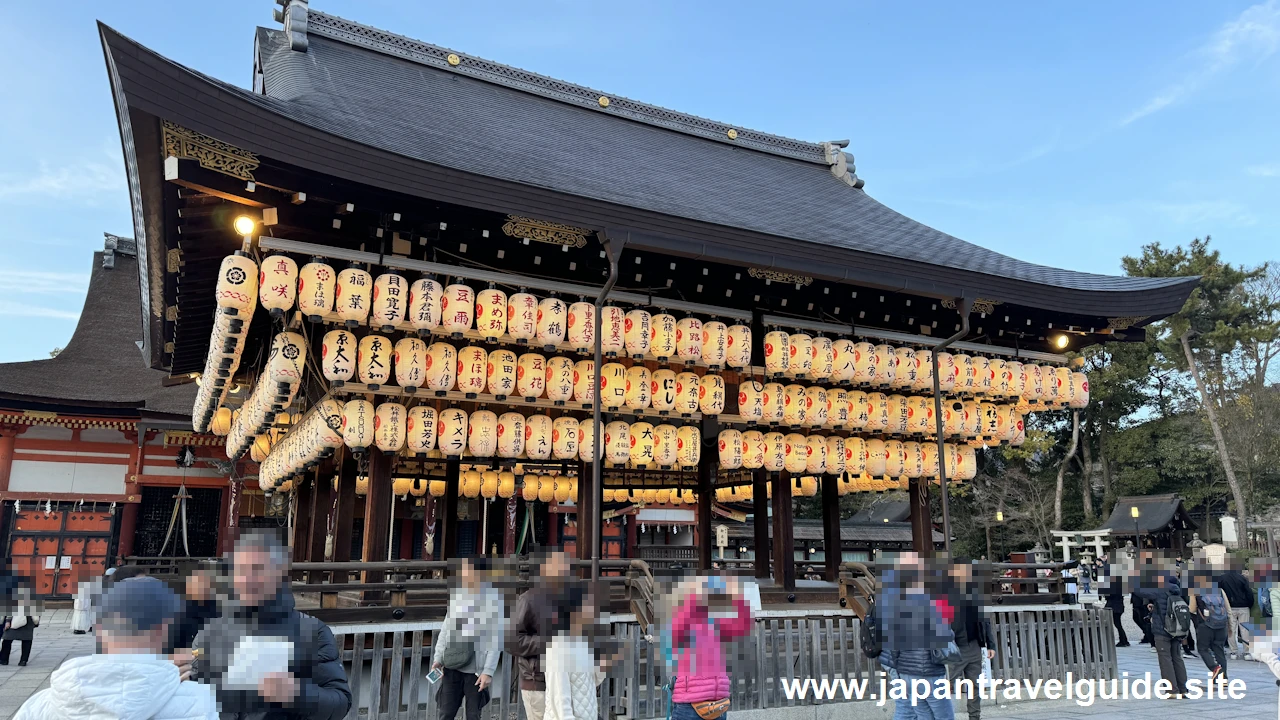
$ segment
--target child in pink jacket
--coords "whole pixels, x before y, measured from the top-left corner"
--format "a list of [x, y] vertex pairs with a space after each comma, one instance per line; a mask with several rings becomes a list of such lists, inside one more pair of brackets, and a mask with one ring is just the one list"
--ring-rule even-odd
[[[673, 617], [671, 642], [676, 661], [672, 700], [672, 720], [701, 720], [692, 703], [729, 698], [731, 688], [722, 646], [723, 641], [748, 635], [753, 627], [750, 607], [742, 597], [738, 581], [734, 578], [712, 578], [699, 579], [696, 586], [679, 600]], [[725, 613], [713, 612], [708, 605], [713, 594], [731, 597], [734, 611]]]

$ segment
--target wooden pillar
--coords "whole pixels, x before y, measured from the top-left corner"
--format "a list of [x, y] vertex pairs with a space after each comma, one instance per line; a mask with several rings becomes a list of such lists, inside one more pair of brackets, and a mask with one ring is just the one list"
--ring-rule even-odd
[[507, 557], [515, 556], [518, 527], [518, 501], [515, 493], [507, 499], [503, 515], [504, 520], [503, 545], [503, 555]]
[[771, 551], [769, 525], [768, 471], [761, 468], [753, 471], [753, 484], [755, 568], [755, 577], [759, 579], [766, 579], [770, 577], [770, 563]]
[[576, 509], [576, 555], [578, 560], [591, 560], [594, 541], [591, 535], [592, 527], [592, 519], [598, 510], [595, 506], [595, 500], [600, 494], [593, 489], [592, 464], [580, 461], [577, 466], [578, 480], [578, 495], [575, 499]]
[[9, 425], [0, 425], [0, 492], [6, 492], [9, 488], [12, 466], [16, 451], [16, 436], [24, 431], [27, 426]]
[[[339, 465], [340, 475], [336, 507], [336, 517], [334, 522], [332, 562], [350, 562], [354, 528], [354, 511], [357, 503], [355, 491], [355, 467], [353, 462], [346, 462]], [[335, 582], [339, 574], [335, 572]]]
[[133, 555], [141, 494], [141, 489], [138, 482], [143, 470], [146, 450], [146, 442], [155, 436], [155, 431], [145, 431], [140, 435], [135, 431], [126, 431], [124, 434], [127, 439], [137, 442], [137, 446], [131, 453], [131, 468], [125, 484], [126, 501], [121, 510], [121, 519], [119, 540], [117, 553], [121, 558]]
[[[326, 542], [329, 529], [329, 516], [332, 509], [334, 494], [332, 484], [332, 476], [326, 471], [327, 465], [316, 471], [313, 483], [310, 516], [310, 533], [304, 559], [313, 562], [323, 562], [325, 558]], [[313, 572], [308, 574], [307, 582], [320, 583], [324, 573]]]
[[716, 461], [716, 454], [703, 449], [698, 466], [697, 529], [698, 566], [701, 571], [711, 570], [714, 539], [712, 529], [712, 505], [714, 498], [712, 471], [712, 463]]
[[311, 533], [314, 481], [302, 482], [295, 489], [295, 504], [291, 543], [291, 557], [294, 562], [305, 561], [308, 556], [308, 545]]
[[[366, 450], [369, 454], [368, 481], [368, 489], [365, 499], [364, 531], [362, 547], [362, 562], [382, 562], [387, 560], [392, 491], [392, 466], [393, 456], [373, 447]], [[363, 583], [379, 583], [384, 581], [385, 575], [380, 572], [364, 572]]]
[[458, 536], [457, 527], [458, 519], [458, 496], [460, 473], [460, 456], [448, 456], [445, 465], [445, 493], [443, 497], [443, 511], [438, 531], [437, 545], [440, 549], [438, 560], [448, 560], [457, 556]]
[[821, 482], [824, 540], [825, 572], [828, 582], [838, 582], [840, 565], [842, 561], [842, 544], [840, 520], [840, 497], [838, 491], [839, 476], [828, 474], [821, 477]]
[[934, 544], [932, 538], [932, 521], [929, 498], [929, 478], [916, 478], [909, 481], [910, 521], [911, 525], [913, 549], [923, 558], [934, 557]]
[[788, 590], [795, 590], [795, 566], [793, 528], [793, 506], [791, 490], [791, 476], [787, 471], [783, 471], [776, 474], [772, 480], [773, 486], [773, 574], [775, 586]]

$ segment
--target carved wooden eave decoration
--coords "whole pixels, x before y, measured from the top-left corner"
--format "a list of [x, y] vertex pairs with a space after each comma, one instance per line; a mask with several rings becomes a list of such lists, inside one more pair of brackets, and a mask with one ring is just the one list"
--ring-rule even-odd
[[[1003, 302], [994, 300], [980, 298], [976, 298], [971, 303], [971, 312], [976, 312], [984, 314], [990, 314], [994, 312], [994, 308]], [[956, 299], [941, 300], [941, 306], [950, 309], [956, 309]]]
[[254, 181], [253, 171], [261, 164], [258, 157], [254, 154], [217, 139], [188, 129], [165, 119], [162, 129], [162, 137], [165, 156], [196, 160], [203, 168], [248, 181]]
[[1122, 317], [1108, 318], [1108, 328], [1114, 330], [1124, 330], [1129, 329], [1142, 322], [1148, 319], [1148, 316], [1124, 316]]
[[812, 284], [814, 277], [800, 275], [767, 268], [754, 268], [749, 268], [748, 273], [751, 277], [768, 281], [805, 286]]
[[502, 227], [504, 234], [511, 237], [533, 240], [544, 243], [581, 248], [586, 246], [589, 230], [568, 225], [519, 216], [509, 215], [508, 220]]

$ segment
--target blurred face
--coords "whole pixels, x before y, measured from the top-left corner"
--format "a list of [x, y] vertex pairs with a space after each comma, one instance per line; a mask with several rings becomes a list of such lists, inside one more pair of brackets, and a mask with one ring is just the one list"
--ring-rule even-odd
[[275, 564], [267, 551], [256, 549], [247, 549], [236, 552], [233, 557], [233, 579], [236, 596], [243, 604], [251, 606], [260, 605], [276, 596], [284, 576], [284, 568]]
[[197, 573], [188, 577], [185, 584], [185, 591], [187, 596], [192, 599], [199, 600], [204, 600], [211, 599], [212, 595], [212, 582], [210, 577], [203, 573]]
[[968, 583], [972, 578], [972, 566], [968, 563], [955, 563], [950, 567], [949, 572], [950, 576], [958, 583]]
[[460, 566], [459, 578], [462, 585], [469, 588], [474, 588], [479, 582], [479, 575], [472, 564], [464, 560]]
[[561, 578], [568, 577], [570, 569], [568, 554], [561, 552], [551, 552], [542, 567], [542, 573], [544, 577], [550, 577]]

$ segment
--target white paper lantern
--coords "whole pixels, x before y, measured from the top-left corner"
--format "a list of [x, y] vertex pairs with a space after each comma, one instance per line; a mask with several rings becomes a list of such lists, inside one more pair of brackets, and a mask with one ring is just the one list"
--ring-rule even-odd
[[653, 372], [650, 384], [650, 402], [653, 409], [662, 413], [671, 412], [675, 408], [677, 397], [676, 389], [677, 385], [677, 377], [674, 371], [664, 368]]
[[778, 424], [786, 421], [786, 389], [779, 383], [765, 383], [763, 387], [762, 399], [762, 419], [771, 424]]
[[542, 396], [545, 390], [547, 373], [546, 360], [542, 355], [530, 352], [520, 355], [516, 363], [515, 387], [513, 393], [518, 396], [530, 401]]
[[677, 432], [677, 464], [681, 467], [687, 468], [696, 467], [700, 461], [701, 434], [697, 427], [692, 425], [687, 425], [679, 428]]
[[919, 444], [921, 453], [922, 464], [920, 477], [929, 478], [936, 478], [938, 475], [938, 451], [936, 442], [931, 441]]
[[878, 383], [880, 357], [877, 353], [874, 345], [867, 342], [859, 342], [854, 345], [854, 382], [861, 384], [874, 384]]
[[834, 373], [834, 344], [830, 338], [822, 337], [814, 337], [811, 343], [812, 365], [809, 376], [815, 379], [830, 379]]
[[655, 428], [647, 422], [637, 422], [629, 426], [629, 458], [634, 467], [646, 468], [656, 464], [654, 456], [655, 444]]
[[617, 356], [625, 351], [625, 312], [618, 306], [604, 306], [601, 310], [601, 349], [604, 356], [612, 358]]
[[783, 420], [785, 424], [795, 427], [805, 425], [807, 414], [807, 406], [805, 392], [805, 387], [797, 384], [790, 384], [784, 388], [784, 409]]
[[888, 396], [888, 412], [889, 422], [885, 432], [896, 435], [906, 435], [909, 431], [910, 419], [907, 398], [901, 395], [894, 394]]
[[595, 344], [595, 306], [591, 303], [580, 301], [570, 305], [568, 310], [567, 329], [567, 337], [572, 348], [580, 353], [593, 349]]
[[723, 377], [717, 374], [707, 373], [700, 378], [698, 394], [700, 411], [705, 415], [719, 415], [724, 411], [725, 403], [725, 386]]
[[585, 406], [594, 402], [595, 394], [595, 383], [594, 360], [582, 360], [575, 363], [573, 374], [573, 395], [574, 401]]
[[517, 393], [517, 368], [518, 362], [515, 353], [509, 350], [500, 349], [488, 352], [486, 368], [486, 386], [489, 393], [502, 400], [509, 396]]
[[961, 353], [953, 356], [956, 369], [956, 379], [955, 392], [962, 394], [972, 394], [976, 384], [976, 375], [972, 356]]
[[972, 385], [972, 391], [975, 395], [984, 396], [992, 392], [994, 386], [993, 377], [989, 359], [984, 356], [973, 356], [971, 362], [971, 372], [973, 376]]
[[989, 367], [991, 375], [991, 389], [987, 392], [990, 396], [998, 398], [1004, 398], [1008, 396], [1008, 392], [1010, 379], [1006, 361], [999, 358], [991, 358], [989, 361]]
[[435, 449], [437, 436], [437, 412], [433, 407], [419, 405], [409, 409], [406, 424], [406, 444], [410, 452], [420, 455], [428, 454]]
[[785, 435], [775, 432], [763, 434], [762, 440], [764, 444], [764, 462], [763, 467], [770, 472], [779, 472], [785, 468], [786, 448]]
[[1007, 443], [1011, 442], [1017, 433], [1022, 419], [1015, 406], [1011, 404], [1002, 404], [997, 406], [997, 430], [995, 438], [998, 442]]
[[756, 422], [763, 419], [764, 401], [764, 385], [752, 378], [743, 377], [738, 387], [738, 415], [747, 422]]
[[627, 368], [619, 363], [605, 363], [601, 369], [601, 376], [600, 387], [602, 407], [612, 411], [625, 406], [627, 382]]
[[808, 442], [806, 436], [796, 433], [788, 433], [784, 439], [784, 466], [787, 472], [794, 474], [805, 472], [808, 461]]
[[333, 311], [336, 282], [336, 273], [332, 267], [318, 260], [314, 259], [299, 269], [297, 283], [296, 300], [298, 308], [311, 322], [319, 322], [323, 316]]
[[409, 300], [409, 313], [408, 317], [411, 325], [418, 331], [419, 335], [425, 336], [432, 330], [440, 326], [442, 311], [443, 286], [432, 278], [421, 278], [413, 283], [410, 287]]
[[727, 345], [725, 363], [730, 367], [741, 369], [750, 368], [752, 358], [752, 336], [750, 327], [743, 325], [734, 325], [728, 328], [726, 344]]
[[427, 347], [423, 341], [415, 337], [405, 337], [395, 343], [393, 355], [396, 383], [407, 392], [412, 393], [424, 385], [426, 381]]
[[664, 313], [652, 316], [651, 320], [650, 341], [650, 349], [654, 356], [661, 362], [665, 362], [676, 355], [676, 334], [677, 320], [673, 316]]
[[838, 436], [830, 436], [825, 439], [826, 451], [825, 463], [826, 465], [826, 473], [834, 475], [839, 475], [845, 472], [846, 459], [845, 450], [845, 439]]
[[371, 390], [376, 390], [390, 379], [392, 368], [392, 357], [393, 345], [389, 339], [380, 335], [367, 335], [359, 342], [357, 365], [359, 382], [369, 385]]
[[625, 389], [624, 400], [626, 407], [639, 410], [649, 408], [652, 385], [652, 378], [648, 369], [643, 365], [637, 364], [627, 369], [625, 381]]
[[959, 436], [963, 432], [964, 426], [964, 407], [962, 402], [954, 400], [944, 400], [942, 406], [944, 432], [944, 436], [949, 437]]
[[914, 388], [918, 372], [918, 367], [915, 351], [909, 347], [898, 347], [894, 349], [895, 371], [895, 379], [892, 387], [904, 389]]
[[792, 354], [790, 344], [790, 335], [784, 332], [776, 330], [766, 333], [764, 340], [765, 370], [771, 376], [789, 375]]
[[742, 467], [749, 469], [757, 469], [764, 467], [766, 448], [763, 432], [753, 430], [749, 430], [741, 433], [742, 459]]
[[593, 420], [592, 418], [585, 418], [579, 421], [578, 439], [579, 458], [586, 462], [593, 462], [593, 452], [596, 458], [603, 459], [603, 446], [596, 443]]
[[958, 454], [956, 459], [955, 478], [964, 482], [975, 478], [977, 473], [976, 452], [976, 448], [970, 446], [958, 447]]
[[903, 475], [910, 479], [919, 478], [923, 476], [924, 461], [923, 454], [923, 447], [922, 443], [913, 441], [903, 442], [904, 456], [904, 468]]
[[685, 416], [691, 415], [698, 412], [700, 407], [700, 401], [699, 397], [701, 385], [701, 380], [696, 374], [689, 372], [683, 372], [676, 375], [676, 396], [675, 411]]
[[687, 317], [678, 321], [676, 325], [676, 354], [679, 359], [685, 362], [698, 362], [702, 356], [703, 333], [702, 335], [703, 324], [698, 318]]
[[550, 351], [554, 350], [565, 341], [567, 329], [567, 309], [564, 302], [556, 298], [544, 298], [539, 303], [537, 314], [537, 331], [536, 335], [537, 343], [542, 346], [544, 350]]
[[873, 477], [884, 477], [886, 473], [887, 461], [886, 442], [879, 439], [869, 439], [864, 442], [866, 462], [865, 473]]
[[521, 414], [514, 412], [508, 412], [501, 415], [498, 419], [496, 432], [498, 456], [511, 459], [520, 457], [525, 451], [526, 428], [525, 419]]
[[573, 395], [573, 387], [574, 363], [570, 358], [558, 356], [546, 359], [545, 385], [546, 397], [560, 405], [571, 399]]
[[375, 445], [384, 452], [393, 453], [398, 452], [404, 447], [405, 441], [407, 411], [403, 404], [387, 402], [377, 405], [374, 421], [375, 439]]
[[335, 308], [340, 318], [351, 328], [364, 323], [368, 316], [371, 304], [373, 280], [369, 273], [356, 267], [349, 267], [339, 272], [335, 289]]
[[624, 322], [624, 342], [627, 353], [634, 359], [643, 359], [648, 353], [651, 346], [651, 336], [652, 318], [648, 312], [640, 309], [634, 309], [625, 313]]
[[469, 395], [474, 395], [484, 392], [486, 385], [487, 359], [488, 353], [480, 346], [468, 346], [458, 351], [457, 376], [457, 389]]
[[443, 393], [452, 389], [456, 385], [457, 359], [457, 353], [453, 346], [443, 342], [438, 342], [428, 346], [425, 377], [425, 388], [438, 393]]
[[849, 406], [849, 419], [846, 428], [856, 431], [865, 430], [870, 417], [870, 402], [866, 393], [858, 390], [848, 392]]
[[741, 468], [743, 464], [743, 437], [741, 432], [733, 429], [727, 429], [720, 432], [718, 437], [719, 465], [721, 469], [730, 470]]
[[483, 481], [483, 476], [479, 471], [473, 470], [469, 470], [462, 473], [459, 479], [459, 491], [462, 497], [473, 499], [479, 497]]
[[361, 452], [373, 443], [375, 432], [374, 422], [375, 418], [375, 410], [373, 404], [364, 399], [353, 399], [344, 404], [342, 416], [342, 432], [344, 444], [355, 452]]
[[536, 296], [521, 292], [513, 294], [508, 298], [507, 311], [507, 331], [510, 337], [518, 343], [524, 344], [536, 339], [537, 327], [538, 302]]
[[1072, 390], [1072, 396], [1069, 402], [1069, 406], [1074, 409], [1082, 409], [1087, 407], [1089, 403], [1089, 383], [1087, 375], [1082, 372], [1073, 372], [1070, 376], [1070, 383]]
[[554, 421], [546, 415], [532, 415], [524, 420], [524, 452], [528, 459], [534, 461], [542, 461], [547, 460], [552, 456], [553, 448]]
[[657, 466], [665, 468], [674, 466], [678, 459], [678, 429], [672, 425], [662, 424], [654, 428], [654, 462]]
[[471, 287], [461, 284], [455, 284], [445, 287], [441, 301], [441, 320], [440, 327], [455, 339], [461, 339], [465, 333], [471, 329], [475, 315], [475, 293]]
[[491, 342], [496, 341], [506, 333], [508, 317], [508, 299], [505, 293], [495, 288], [488, 288], [477, 292], [475, 303], [475, 326], [482, 339]]
[[220, 265], [218, 279], [216, 284], [215, 297], [218, 307], [228, 314], [234, 316], [246, 315], [250, 317], [257, 306], [259, 270], [257, 264], [251, 259], [238, 251], [225, 257]]
[[889, 427], [890, 421], [888, 396], [882, 393], [874, 392], [867, 393], [868, 409], [868, 418], [863, 428], [869, 432], [885, 432]]
[[384, 332], [392, 332], [405, 319], [408, 308], [409, 283], [401, 276], [393, 273], [383, 273], [376, 278], [373, 286], [370, 325], [379, 328]]
[[955, 362], [955, 356], [949, 353], [938, 353], [938, 377], [940, 390], [944, 393], [949, 393], [955, 390], [957, 382], [959, 369]]
[[558, 460], [569, 460], [578, 457], [579, 447], [579, 421], [571, 417], [564, 416], [554, 419], [552, 427], [552, 449], [554, 458]]
[[1057, 373], [1057, 368], [1043, 364], [1039, 369], [1041, 388], [1041, 401], [1044, 405], [1052, 407], [1058, 403], [1059, 397], [1061, 390], [1061, 381]]
[[842, 388], [832, 388], [826, 390], [827, 405], [826, 414], [826, 419], [823, 426], [829, 428], [844, 428], [848, 426], [852, 404], [849, 398], [849, 392]]
[[484, 458], [493, 456], [497, 448], [497, 431], [498, 419], [496, 414], [487, 410], [477, 410], [469, 415], [467, 432], [468, 436], [467, 449], [472, 456]]
[[332, 382], [342, 382], [349, 381], [355, 373], [358, 343], [354, 335], [344, 330], [332, 330], [324, 335], [322, 342], [322, 350], [321, 369], [325, 378]]
[[280, 332], [275, 335], [269, 355], [266, 374], [270, 381], [279, 384], [287, 384], [295, 388], [301, 382], [306, 362], [307, 344], [302, 335], [292, 332]]
[[855, 380], [855, 343], [845, 338], [835, 339], [831, 344], [832, 362], [832, 369], [829, 380], [836, 383], [849, 383]]
[[609, 462], [618, 465], [625, 465], [630, 458], [631, 445], [630, 440], [630, 427], [626, 422], [618, 421], [613, 421], [605, 424], [604, 431], [605, 459]]
[[701, 330], [702, 339], [701, 352], [702, 361], [712, 370], [719, 370], [725, 367], [728, 357], [728, 329], [725, 324], [717, 321], [710, 321], [703, 324]]
[[1006, 362], [1005, 367], [1007, 378], [1008, 376], [1006, 397], [1016, 402], [1022, 395], [1024, 386], [1025, 376], [1023, 370], [1023, 363], [1011, 360]]
[[865, 440], [859, 437], [850, 437], [845, 439], [845, 472], [852, 476], [859, 476], [867, 473], [867, 450]]
[[515, 476], [513, 472], [509, 471], [503, 471], [498, 473], [499, 483], [497, 492], [498, 498], [507, 499], [513, 497], [515, 490]]
[[933, 384], [932, 351], [928, 350], [914, 350], [915, 370], [915, 379], [909, 387], [918, 392], [932, 392]]
[[232, 424], [233, 414], [231, 408], [224, 406], [219, 408], [214, 414], [209, 426], [209, 431], [218, 436], [225, 437], [229, 434]]
[[893, 347], [886, 344], [874, 345], [874, 353], [876, 360], [876, 377], [873, 383], [883, 388], [894, 387], [896, 380], [898, 358]]
[[1074, 399], [1074, 386], [1071, 379], [1072, 371], [1067, 367], [1064, 366], [1055, 368], [1056, 402], [1060, 405], [1065, 404], [1069, 406]]
[[980, 428], [979, 436], [992, 441], [996, 439], [999, 433], [999, 409], [996, 404], [988, 402], [979, 402]]
[[961, 436], [968, 439], [976, 438], [981, 435], [983, 426], [983, 421], [980, 403], [975, 401], [967, 400], [962, 403], [963, 407], [963, 418], [961, 430]]
[[827, 473], [827, 451], [826, 438], [822, 436], [811, 435], [806, 438], [807, 446], [807, 453], [806, 472], [818, 475]]
[[932, 397], [918, 396], [907, 397], [907, 407], [908, 421], [907, 432], [913, 434], [930, 434], [935, 431], [933, 410], [934, 406]]
[[804, 423], [807, 427], [816, 428], [824, 426], [827, 422], [829, 406], [827, 391], [819, 386], [811, 386], [805, 389], [805, 414]]
[[789, 358], [786, 376], [803, 379], [811, 377], [813, 361], [813, 351], [812, 338], [806, 334], [801, 333], [789, 335]]

